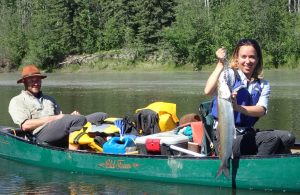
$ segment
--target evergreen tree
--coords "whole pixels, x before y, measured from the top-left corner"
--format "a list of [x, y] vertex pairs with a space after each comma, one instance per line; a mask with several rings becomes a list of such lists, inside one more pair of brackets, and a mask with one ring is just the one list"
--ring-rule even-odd
[[34, 0], [34, 11], [32, 14], [32, 29], [28, 35], [29, 41], [29, 49], [27, 57], [25, 60], [28, 63], [36, 63], [40, 65], [48, 68], [62, 60], [71, 50], [72, 43], [70, 38], [72, 37], [71, 34], [70, 20], [69, 19], [70, 15], [69, 6], [72, 0], [67, 1], [63, 0]]
[[71, 6], [71, 19], [72, 28], [73, 50], [74, 53], [92, 53], [98, 50], [97, 40], [101, 35], [100, 33], [103, 28], [104, 22], [101, 17], [103, 10], [101, 3], [97, 0], [76, 0]]
[[27, 50], [27, 44], [26, 33], [28, 30], [30, 23], [30, 15], [31, 3], [24, 0], [13, 0], [15, 1], [8, 0], [4, 0], [0, 2], [0, 45], [0, 62], [2, 58], [6, 61], [10, 61], [9, 65], [13, 66], [8, 68], [10, 69], [19, 65]]
[[173, 9], [176, 1], [170, 0], [146, 0], [142, 1], [133, 1], [132, 6], [131, 12], [132, 14], [130, 18], [128, 23], [133, 30], [136, 38], [137, 43], [138, 47], [149, 48], [150, 50], [157, 49], [157, 44], [161, 39], [160, 33], [163, 28], [171, 25], [175, 18]]
[[100, 35], [98, 39], [98, 48], [101, 50], [108, 50], [121, 49], [124, 47], [125, 43], [125, 34], [126, 26], [127, 14], [126, 12], [127, 8], [126, 1], [120, 0], [113, 1], [105, 0], [102, 4], [103, 8], [103, 12], [102, 16], [103, 26], [101, 30]]

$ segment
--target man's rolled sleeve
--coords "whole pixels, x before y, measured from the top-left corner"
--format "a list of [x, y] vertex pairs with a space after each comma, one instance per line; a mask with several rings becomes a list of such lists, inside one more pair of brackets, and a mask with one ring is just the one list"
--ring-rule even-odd
[[26, 108], [24, 108], [24, 104], [22, 103], [18, 103], [18, 99], [16, 98], [14, 98], [10, 101], [9, 106], [9, 113], [12, 119], [15, 124], [19, 125], [20, 129], [22, 125], [27, 119], [30, 119], [30, 114]]

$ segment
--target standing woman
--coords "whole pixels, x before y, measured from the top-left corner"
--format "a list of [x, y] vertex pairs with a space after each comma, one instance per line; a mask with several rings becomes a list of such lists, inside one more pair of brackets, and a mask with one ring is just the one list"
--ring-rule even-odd
[[[289, 152], [290, 147], [295, 143], [295, 136], [288, 132], [276, 130], [274, 131], [257, 131], [254, 126], [258, 119], [266, 114], [271, 90], [268, 81], [264, 80], [262, 75], [263, 69], [263, 61], [261, 49], [257, 41], [252, 39], [242, 39], [236, 44], [230, 63], [229, 75], [230, 87], [233, 91], [232, 96], [232, 102], [237, 136], [233, 143], [233, 152], [234, 156], [258, 154], [256, 155], [265, 155]], [[223, 78], [223, 71], [226, 55], [226, 51], [223, 47], [217, 50], [216, 54], [218, 61], [215, 69], [209, 77], [204, 90], [205, 94], [214, 96], [212, 107], [212, 114], [214, 118], [214, 127], [215, 133], [218, 123], [218, 116], [216, 99], [216, 95], [218, 80]], [[218, 145], [218, 133], [216, 133], [215, 145]]]

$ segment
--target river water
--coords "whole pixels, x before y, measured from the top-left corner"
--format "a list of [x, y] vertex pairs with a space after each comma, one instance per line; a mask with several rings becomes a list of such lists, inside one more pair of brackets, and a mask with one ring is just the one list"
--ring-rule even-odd
[[[204, 101], [211, 100], [203, 92], [205, 83], [210, 73], [206, 72], [175, 72], [169, 73], [163, 72], [137, 73], [107, 72], [103, 73], [63, 73], [47, 74], [49, 78], [43, 79], [43, 92], [56, 98], [64, 113], [70, 113], [74, 110], [79, 110], [83, 115], [99, 111], [107, 112], [111, 117], [120, 117], [133, 115], [137, 108], [142, 108], [153, 102], [158, 101], [172, 102], [177, 104], [177, 114], [179, 118], [183, 115], [189, 113], [197, 113], [199, 104]], [[129, 180], [97, 176], [81, 175], [38, 168], [0, 159], [0, 194], [124, 194], [227, 194], [233, 192], [229, 189], [212, 188], [202, 186], [171, 184]], [[265, 71], [265, 78], [271, 83], [272, 91], [267, 115], [256, 124], [259, 129], [283, 129], [291, 131], [296, 134], [297, 139], [300, 139], [300, 103], [299, 71], [282, 71]], [[19, 73], [1, 73], [0, 78], [1, 99], [0, 104], [1, 115], [0, 120], [0, 125], [13, 125], [7, 110], [8, 104], [11, 98], [23, 89], [23, 85], [17, 85], [16, 81], [19, 77]], [[235, 194], [278, 194], [273, 192], [245, 190], [237, 190]]]

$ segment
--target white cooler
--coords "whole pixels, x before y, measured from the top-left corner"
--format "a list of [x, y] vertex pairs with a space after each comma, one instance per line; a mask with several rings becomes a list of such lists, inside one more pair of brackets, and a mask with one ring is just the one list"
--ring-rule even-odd
[[180, 134], [175, 134], [176, 130], [171, 130], [173, 131], [168, 131], [150, 135], [138, 137], [135, 140], [135, 142], [140, 154], [152, 154], [173, 155], [177, 155], [178, 153], [179, 152], [170, 149], [169, 147], [170, 145], [174, 145], [182, 148], [187, 149], [189, 139], [187, 136]]

